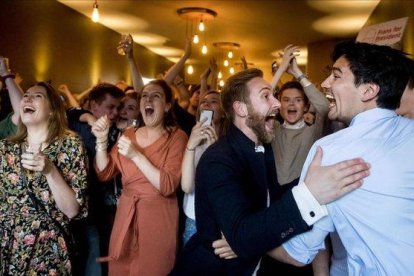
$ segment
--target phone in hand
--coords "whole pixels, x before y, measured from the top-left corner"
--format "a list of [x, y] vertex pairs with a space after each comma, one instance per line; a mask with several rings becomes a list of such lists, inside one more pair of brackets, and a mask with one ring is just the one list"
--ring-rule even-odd
[[213, 110], [202, 110], [200, 114], [200, 121], [201, 121], [205, 118], [207, 118], [208, 119], [204, 122], [203, 122], [202, 126], [207, 126], [212, 125], [213, 115], [214, 114]]

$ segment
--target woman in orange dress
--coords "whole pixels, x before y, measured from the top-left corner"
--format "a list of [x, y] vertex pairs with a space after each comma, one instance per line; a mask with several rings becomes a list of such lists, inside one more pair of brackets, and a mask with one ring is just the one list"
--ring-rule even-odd
[[93, 133], [97, 138], [95, 168], [101, 180], [107, 180], [120, 172], [122, 176], [123, 190], [120, 199], [111, 236], [109, 251], [109, 256], [103, 259], [109, 261], [109, 275], [163, 275], [167, 275], [173, 267], [175, 261], [177, 245], [178, 217], [178, 208], [176, 194], [176, 189], [179, 184], [181, 173], [181, 164], [188, 137], [183, 131], [175, 127], [172, 115], [172, 90], [164, 80], [155, 80], [144, 86], [141, 96], [140, 108], [143, 119], [144, 126], [136, 130], [132, 128], [125, 130], [116, 145], [108, 155], [106, 151], [108, 130], [111, 122], [104, 116], [98, 119], [92, 129]]

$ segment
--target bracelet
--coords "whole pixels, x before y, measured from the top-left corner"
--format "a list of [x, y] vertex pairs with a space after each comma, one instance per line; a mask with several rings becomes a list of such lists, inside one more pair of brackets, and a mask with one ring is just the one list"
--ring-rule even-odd
[[306, 78], [307, 80], [308, 76], [304, 74], [301, 74], [298, 78], [297, 76], [297, 81], [300, 82], [301, 80]]
[[16, 75], [11, 73], [10, 73], [6, 75], [1, 77], [3, 80], [4, 81], [9, 78], [14, 79], [15, 79]]
[[108, 139], [102, 141], [96, 140], [96, 144], [107, 144], [108, 140]]
[[185, 148], [189, 151], [195, 151], [195, 147], [194, 149], [191, 149], [187, 147]]
[[97, 151], [107, 151], [107, 144], [96, 144], [95, 149]]

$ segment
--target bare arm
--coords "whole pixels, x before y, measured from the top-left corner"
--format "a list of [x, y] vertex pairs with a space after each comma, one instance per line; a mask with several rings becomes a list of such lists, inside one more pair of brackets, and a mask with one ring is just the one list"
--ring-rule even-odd
[[68, 100], [68, 107], [66, 108], [76, 107], [80, 107], [79, 103], [73, 95], [71, 91], [69, 90], [67, 85], [65, 84], [61, 84], [60, 86], [59, 84], [58, 90], [64, 94]]
[[131, 36], [131, 43], [124, 43], [120, 42], [120, 45], [117, 47], [123, 47], [124, 51], [125, 51], [131, 74], [132, 78], [133, 86], [135, 91], [140, 92], [140, 91], [144, 85], [141, 72], [136, 62], [135, 62], [133, 50], [133, 40], [131, 35], [128, 36]]
[[[21, 102], [23, 92], [21, 88], [16, 82], [14, 78], [6, 78], [5, 83], [8, 90], [9, 95], [11, 104], [13, 109], [12, 122], [16, 125], [17, 125], [20, 118], [20, 100]], [[1, 56], [0, 57], [0, 76], [4, 77], [5, 76], [11, 74], [11, 73], [7, 59]]]
[[80, 102], [89, 95], [90, 90], [91, 92], [92, 87], [89, 88], [77, 94], [73, 94], [75, 98], [78, 102]]
[[178, 101], [179, 105], [184, 109], [187, 109], [189, 104], [190, 94], [185, 84], [184, 85], [184, 81], [178, 74], [174, 80], [174, 84], [177, 89], [179, 93], [178, 97]]
[[210, 61], [210, 79], [211, 77], [210, 86], [210, 90], [217, 90], [218, 78], [218, 66], [216, 60], [213, 58], [211, 58]]
[[182, 166], [182, 171], [181, 184], [182, 190], [186, 193], [190, 193], [194, 191], [195, 183], [195, 169], [196, 165], [194, 159], [195, 161], [195, 149], [201, 144], [203, 140], [207, 140], [207, 144], [211, 144], [216, 141], [217, 137], [214, 128], [211, 126], [202, 126], [202, 123], [206, 121], [205, 117], [201, 122], [197, 122], [193, 128], [187, 144], [183, 159]]
[[188, 39], [186, 41], [185, 51], [184, 55], [180, 58], [178, 62], [171, 67], [169, 69], [164, 76], [164, 80], [169, 84], [171, 84], [174, 79], [180, 72], [184, 67], [186, 61], [191, 55], [191, 41], [192, 40]]

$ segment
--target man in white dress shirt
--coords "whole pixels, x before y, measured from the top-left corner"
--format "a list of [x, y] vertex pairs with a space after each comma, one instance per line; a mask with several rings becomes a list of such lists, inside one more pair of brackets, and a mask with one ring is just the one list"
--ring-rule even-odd
[[334, 63], [331, 74], [322, 84], [332, 99], [328, 118], [346, 123], [349, 127], [319, 140], [312, 147], [304, 166], [301, 178], [306, 174], [309, 165], [318, 147], [322, 148], [324, 153], [322, 164], [327, 165], [356, 156], [362, 157], [371, 164], [371, 175], [366, 178], [362, 187], [338, 200], [327, 205], [329, 216], [315, 223], [312, 231], [295, 237], [273, 251], [273, 257], [298, 265], [311, 262], [319, 250], [324, 248], [324, 239], [330, 232], [337, 231], [347, 252], [348, 275], [411, 275], [414, 271], [412, 256], [414, 249], [414, 169], [412, 163], [414, 152], [414, 121], [397, 115], [395, 111], [399, 106], [401, 97], [414, 68], [413, 62], [402, 53], [389, 47], [359, 43], [348, 42], [337, 45], [333, 54]]

